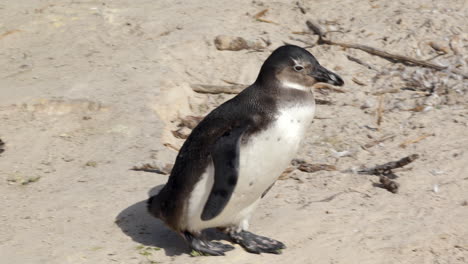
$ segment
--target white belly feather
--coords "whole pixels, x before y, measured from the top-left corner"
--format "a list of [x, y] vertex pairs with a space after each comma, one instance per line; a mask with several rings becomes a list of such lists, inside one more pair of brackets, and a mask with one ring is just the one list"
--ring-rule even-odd
[[228, 203], [219, 216], [207, 221], [202, 221], [200, 217], [214, 182], [214, 165], [210, 164], [193, 190], [186, 206], [186, 228], [191, 231], [197, 231], [208, 228], [238, 226], [246, 230], [249, 218], [263, 192], [274, 183], [295, 156], [307, 128], [313, 119], [315, 105], [280, 109], [276, 119], [269, 127], [250, 138], [247, 144], [241, 146], [240, 155], [239, 178], [233, 193]]

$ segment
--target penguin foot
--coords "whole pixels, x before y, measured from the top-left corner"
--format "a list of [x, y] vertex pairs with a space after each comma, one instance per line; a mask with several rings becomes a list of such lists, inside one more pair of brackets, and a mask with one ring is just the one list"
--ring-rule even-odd
[[234, 247], [230, 245], [224, 244], [219, 242], [211, 241], [206, 241], [202, 239], [196, 237], [192, 234], [188, 232], [184, 232], [184, 235], [189, 244], [189, 245], [194, 252], [191, 253], [192, 256], [205, 255], [217, 256], [221, 256], [226, 255], [223, 253], [234, 249]]
[[281, 254], [281, 249], [285, 249], [287, 247], [281, 242], [276, 240], [261, 236], [257, 235], [247, 231], [242, 231], [238, 232], [229, 232], [230, 238], [236, 243], [242, 246], [247, 252], [258, 254], [262, 253], [266, 253]]

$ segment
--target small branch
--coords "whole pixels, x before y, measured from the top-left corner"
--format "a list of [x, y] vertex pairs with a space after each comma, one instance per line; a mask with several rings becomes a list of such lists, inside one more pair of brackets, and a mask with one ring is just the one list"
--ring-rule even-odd
[[363, 169], [357, 172], [360, 174], [374, 175], [379, 176], [380, 185], [375, 183], [374, 182], [374, 186], [380, 187], [385, 189], [393, 193], [397, 193], [400, 185], [396, 181], [390, 180], [399, 177], [391, 170], [403, 167], [416, 160], [420, 156], [417, 154], [413, 154], [403, 158], [397, 161], [389, 162], [382, 165], [379, 165], [372, 168]]
[[363, 174], [380, 176], [384, 176], [393, 174], [392, 170], [398, 168], [404, 167], [418, 158], [419, 158], [419, 154], [413, 154], [411, 155], [403, 158], [397, 161], [394, 161], [386, 163], [385, 164], [376, 166], [372, 168], [363, 169], [357, 172], [360, 174]]
[[361, 86], [365, 86], [368, 85], [355, 77], [353, 77], [352, 80], [353, 82]]
[[180, 125], [179, 123], [178, 127], [186, 127], [190, 129], [194, 129], [198, 124], [205, 117], [201, 116], [192, 116], [190, 115], [183, 118], [179, 118], [180, 120]]
[[172, 169], [173, 165], [171, 164], [165, 164], [167, 165], [163, 168], [160, 168], [154, 165], [147, 163], [139, 166], [133, 166], [131, 170], [137, 171], [141, 171], [155, 173], [166, 175], [170, 173]]
[[390, 53], [379, 49], [364, 45], [359, 44], [345, 43], [335, 42], [327, 40], [326, 39], [325, 44], [335, 45], [340, 46], [345, 48], [349, 48], [358, 49], [366, 52], [389, 60], [393, 62], [399, 62], [411, 66], [420, 66], [435, 69], [440, 71], [448, 69], [447, 67], [438, 65], [422, 60], [417, 59], [402, 55]]
[[307, 13], [305, 8], [303, 7], [299, 1], [298, 2], [297, 0], [296, 5], [301, 12], [302, 14], [306, 14]]
[[[230, 85], [218, 85], [198, 84], [191, 84], [190, 86], [194, 92], [208, 94], [237, 94], [249, 86], [249, 85], [238, 84]], [[318, 83], [313, 86], [314, 89], [327, 89], [334, 92], [341, 93], [346, 93], [346, 90], [334, 87], [328, 84], [324, 83]]]
[[14, 29], [16, 30], [12, 30], [5, 32], [1, 34], [0, 35], [0, 39], [1, 39], [7, 36], [15, 33], [22, 32], [22, 30], [20, 30]]
[[323, 170], [330, 171], [334, 171], [338, 169], [335, 166], [326, 164], [312, 164], [305, 161], [301, 159], [294, 159], [291, 161], [291, 165], [304, 172], [306, 172], [311, 173]]
[[278, 23], [274, 22], [273, 21], [262, 18], [269, 10], [270, 9], [265, 9], [263, 10], [258, 13], [254, 15], [254, 18], [258, 21], [268, 23], [277, 24], [278, 26]]
[[394, 138], [397, 135], [390, 135], [386, 136], [380, 139], [372, 141], [373, 142], [368, 143], [363, 146], [364, 149], [368, 149], [383, 142]]
[[325, 89], [335, 92], [340, 93], [346, 93], [346, 90], [345, 90], [338, 88], [326, 83], [318, 83], [314, 84], [313, 88], [318, 90]]
[[371, 94], [377, 96], [378, 96], [389, 93], [396, 93], [400, 92], [400, 89], [398, 88], [388, 88], [390, 89], [386, 89], [374, 92], [374, 93]]
[[415, 143], [416, 143], [428, 137], [434, 135], [432, 134], [426, 134], [422, 135], [415, 139], [411, 139], [404, 142], [399, 145], [401, 148], [405, 148], [409, 145]]
[[328, 100], [323, 99], [315, 98], [315, 103], [318, 105], [333, 105], [333, 102]]
[[164, 143], [163, 145], [166, 147], [170, 148], [178, 152], [180, 149], [173, 145], [169, 143]]
[[[366, 52], [370, 54], [378, 56], [384, 58], [393, 62], [398, 62], [404, 64], [408, 66], [419, 66], [423, 67], [430, 68], [440, 71], [447, 70], [447, 66], [442, 66], [422, 60], [417, 59], [402, 55], [392, 53], [385, 51], [372, 47], [365, 45], [350, 43], [335, 42], [326, 38], [326, 35], [320, 27], [320, 26], [309, 20], [305, 22], [310, 30], [320, 37], [316, 43], [320, 45], [324, 44], [340, 46], [346, 48], [358, 49]], [[468, 79], [468, 74], [460, 72], [460, 71], [455, 69], [450, 71], [451, 73], [463, 76], [463, 78]]]
[[373, 66], [365, 62], [364, 62], [361, 60], [350, 55], [347, 55], [348, 60], [355, 62], [363, 66], [364, 66], [369, 69], [377, 71], [379, 70], [377, 69]]
[[384, 104], [384, 96], [382, 95], [379, 96], [379, 101], [377, 111], [376, 110], [377, 116], [377, 120], [376, 122], [378, 127], [380, 128], [380, 126], [383, 120]]
[[326, 164], [312, 164], [305, 161], [301, 159], [293, 159], [291, 162], [291, 166], [286, 169], [280, 176], [279, 178], [280, 180], [284, 180], [290, 178], [295, 178], [290, 175], [293, 171], [297, 169], [304, 172], [311, 173], [312, 173], [323, 170], [330, 171], [334, 171], [338, 169], [335, 166]]
[[358, 193], [363, 195], [364, 197], [368, 198], [372, 197], [370, 195], [350, 188], [348, 190], [342, 191], [332, 195], [326, 198], [320, 200], [310, 201], [302, 206], [301, 209], [303, 209], [309, 206], [313, 203], [328, 202], [332, 201], [333, 200], [337, 197], [343, 194], [350, 193]]
[[322, 42], [325, 35], [323, 32], [322, 28], [317, 24], [310, 20], [308, 20], [307, 19], [306, 24], [311, 31], [315, 34], [319, 36], [318, 44], [323, 44]]
[[265, 9], [261, 11], [254, 15], [254, 18], [257, 19], [258, 19], [264, 16], [269, 10], [270, 9]]
[[239, 93], [247, 87], [249, 86], [247, 85], [233, 85], [229, 86], [215, 85], [194, 84], [193, 84], [190, 85], [193, 90], [194, 91], [198, 93], [217, 94], [225, 93], [228, 94], [237, 94]]

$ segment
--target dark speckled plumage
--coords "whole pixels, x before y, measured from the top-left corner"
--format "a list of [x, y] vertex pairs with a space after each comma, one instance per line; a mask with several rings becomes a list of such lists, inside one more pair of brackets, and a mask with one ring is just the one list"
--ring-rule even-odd
[[[148, 209], [150, 213], [161, 219], [171, 228], [188, 238], [192, 248], [203, 249], [195, 236], [190, 235], [184, 228], [183, 221], [190, 221], [185, 214], [187, 203], [191, 193], [210, 163], [213, 159], [212, 155], [226, 155], [221, 158], [225, 164], [220, 167], [229, 170], [235, 168], [236, 164], [227, 164], [235, 160], [236, 151], [225, 151], [219, 147], [235, 147], [234, 140], [241, 138], [240, 145], [249, 144], [249, 140], [256, 134], [267, 129], [276, 119], [279, 108], [292, 107], [313, 104], [313, 94], [307, 90], [284, 88], [284, 81], [298, 83], [306, 87], [310, 87], [317, 82], [327, 82], [339, 85], [344, 84], [340, 77], [322, 67], [310, 53], [297, 46], [288, 45], [279, 48], [272, 53], [264, 63], [255, 83], [250, 86], [233, 98], [219, 106], [206, 116], [194, 129], [183, 145], [177, 157], [168, 182], [158, 195], [151, 197], [148, 201]], [[205, 208], [202, 216], [202, 220], [210, 219], [218, 214], [223, 208], [223, 202], [227, 202], [237, 181], [235, 170], [228, 174], [224, 172], [220, 176], [216, 176], [213, 190], [219, 193], [219, 200], [211, 195], [205, 205], [212, 208]], [[306, 62], [303, 69], [296, 69], [297, 61]], [[208, 244], [205, 252], [213, 253]], [[269, 188], [265, 187], [265, 192], [259, 194], [259, 198], [264, 195]], [[226, 174], [226, 178], [219, 178]], [[233, 140], [228, 138], [234, 136]]]

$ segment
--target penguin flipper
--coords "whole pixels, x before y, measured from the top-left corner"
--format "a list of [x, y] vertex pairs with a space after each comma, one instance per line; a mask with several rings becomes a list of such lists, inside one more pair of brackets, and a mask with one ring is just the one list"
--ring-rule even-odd
[[211, 153], [215, 170], [214, 183], [210, 194], [202, 212], [201, 219], [205, 221], [212, 219], [220, 214], [228, 202], [232, 194], [237, 183], [239, 170], [239, 161], [240, 143], [243, 135], [250, 125], [246, 125], [244, 126], [236, 127], [223, 134], [216, 142]]

